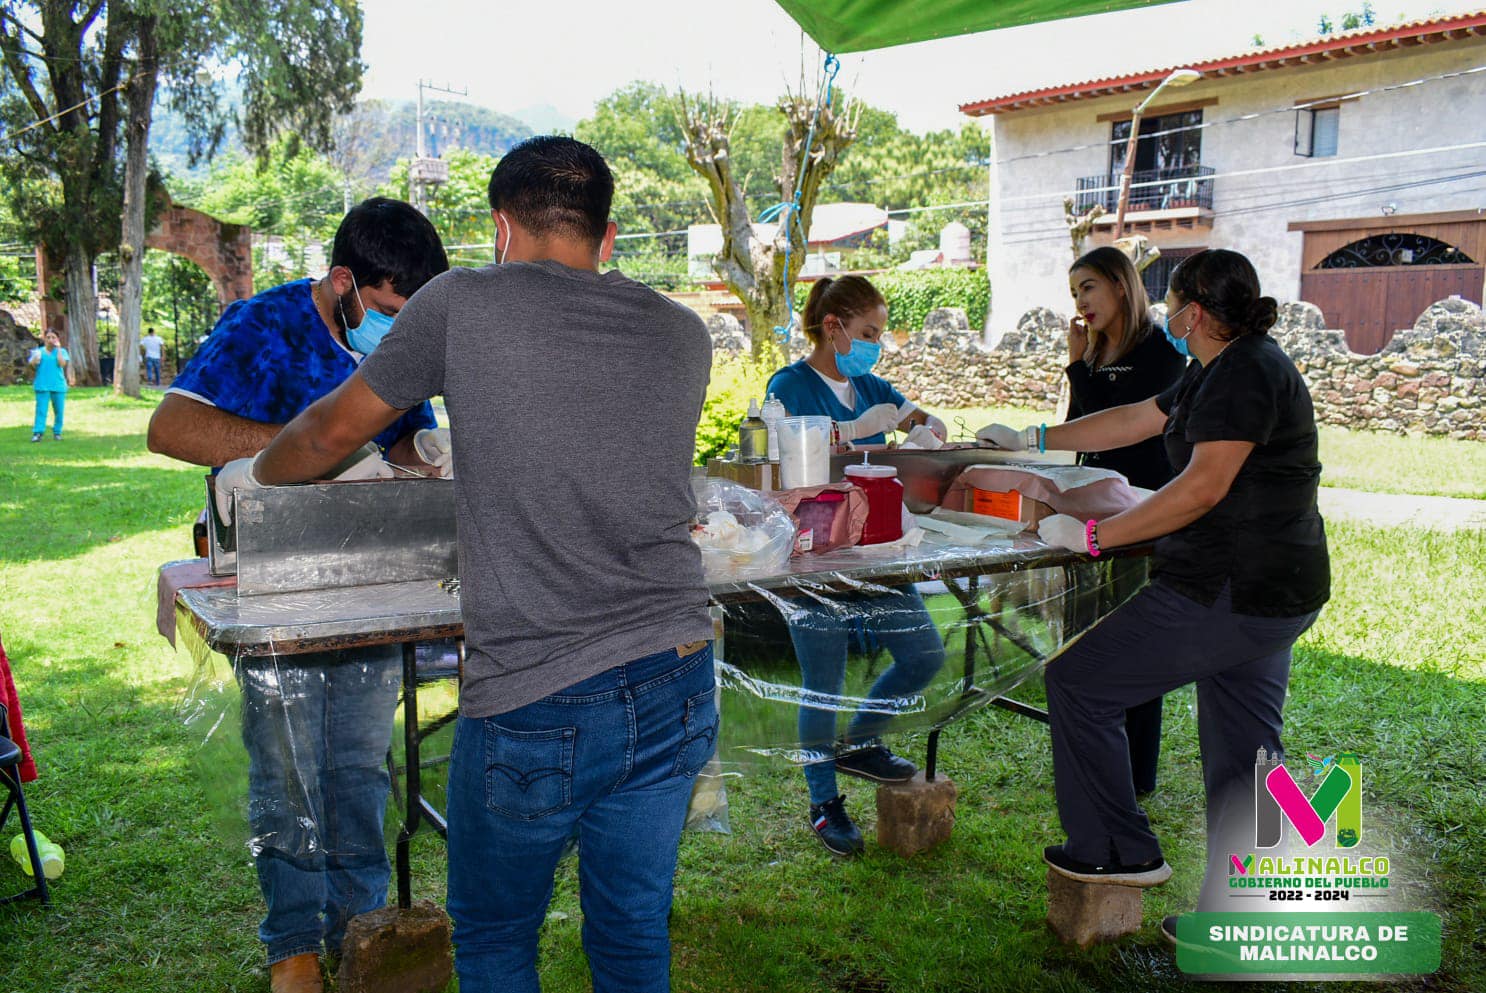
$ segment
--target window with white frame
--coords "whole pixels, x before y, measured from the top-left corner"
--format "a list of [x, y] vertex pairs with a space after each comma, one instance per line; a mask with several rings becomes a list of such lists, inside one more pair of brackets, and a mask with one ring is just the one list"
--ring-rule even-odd
[[1295, 145], [1294, 150], [1296, 155], [1308, 157], [1331, 157], [1337, 155], [1340, 107], [1337, 105], [1300, 108], [1296, 113]]

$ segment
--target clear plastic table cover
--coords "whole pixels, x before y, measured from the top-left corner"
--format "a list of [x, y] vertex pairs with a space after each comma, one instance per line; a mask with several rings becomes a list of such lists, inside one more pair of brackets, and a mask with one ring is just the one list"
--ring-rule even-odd
[[[695, 791], [690, 826], [726, 830], [726, 794], [721, 780], [761, 761], [817, 763], [884, 738], [949, 725], [1038, 675], [1047, 660], [1140, 585], [1128, 580], [1145, 562], [1138, 558], [1094, 560], [1046, 545], [1034, 536], [987, 527], [978, 541], [929, 533], [916, 542], [792, 557], [783, 569], [715, 571], [707, 576], [719, 629], [717, 664], [722, 721], [718, 752]], [[246, 820], [251, 850], [297, 860], [372, 858], [380, 837], [331, 838], [322, 826], [348, 773], [380, 797], [386, 771], [368, 768], [368, 754], [382, 761], [391, 742], [393, 808], [402, 808], [403, 712], [394, 687], [402, 685], [401, 644], [416, 642], [422, 795], [444, 810], [445, 769], [457, 703], [457, 664], [451, 639], [462, 632], [457, 579], [445, 579], [293, 593], [240, 596], [231, 588], [184, 589], [176, 595], [178, 638], [195, 661], [184, 714], [204, 742], [196, 758], [222, 829], [239, 837]], [[349, 713], [358, 717], [350, 772], [338, 764]], [[385, 835], [395, 834], [397, 818], [387, 817]]]

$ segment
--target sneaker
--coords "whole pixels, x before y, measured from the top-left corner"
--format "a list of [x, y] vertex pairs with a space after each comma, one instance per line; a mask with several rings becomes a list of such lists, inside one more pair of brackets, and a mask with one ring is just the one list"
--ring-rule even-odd
[[865, 849], [861, 833], [844, 809], [844, 794], [838, 796], [822, 804], [811, 804], [809, 810], [811, 828], [829, 852], [839, 856], [850, 856], [859, 854]]
[[62, 440], [62, 436], [59, 432], [53, 435], [54, 441], [60, 442]]
[[1160, 885], [1170, 878], [1172, 870], [1161, 855], [1147, 862], [1133, 865], [1114, 864], [1096, 865], [1080, 862], [1069, 857], [1062, 846], [1048, 846], [1044, 851], [1044, 861], [1053, 869], [1063, 875], [1082, 882], [1114, 884], [1146, 888]]
[[36, 443], [42, 441], [42, 434], [39, 432], [32, 434], [31, 441], [32, 443]]
[[1162, 920], [1160, 924], [1161, 937], [1170, 945], [1174, 946], [1178, 946], [1177, 926], [1180, 915], [1167, 915]]
[[910, 781], [919, 770], [913, 762], [896, 756], [884, 746], [876, 745], [865, 748], [861, 748], [839, 755], [835, 760], [836, 771], [875, 782], [889, 783]]

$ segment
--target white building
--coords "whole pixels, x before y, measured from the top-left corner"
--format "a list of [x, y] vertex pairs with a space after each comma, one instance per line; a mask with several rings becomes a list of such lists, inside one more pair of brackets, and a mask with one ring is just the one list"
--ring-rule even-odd
[[1344, 328], [1354, 351], [1375, 352], [1432, 302], [1455, 294], [1481, 304], [1486, 260], [1486, 16], [1485, 12], [1353, 32], [1204, 62], [1002, 96], [961, 105], [962, 113], [985, 119], [992, 137], [991, 202], [988, 248], [993, 310], [989, 328], [998, 336], [1035, 305], [1068, 311], [1067, 267], [1073, 261], [1063, 202], [1073, 196], [1081, 210], [1099, 202], [1107, 208], [1084, 249], [1111, 242], [1132, 109], [1177, 68], [1198, 69], [1203, 78], [1182, 88], [1169, 87], [1143, 112], [1125, 232], [1146, 235], [1164, 256], [1147, 271], [1147, 290], [1159, 301], [1174, 261], [1204, 247], [1241, 250], [1255, 262], [1265, 291], [1281, 300], [1305, 299], [1321, 307], [1330, 327]]

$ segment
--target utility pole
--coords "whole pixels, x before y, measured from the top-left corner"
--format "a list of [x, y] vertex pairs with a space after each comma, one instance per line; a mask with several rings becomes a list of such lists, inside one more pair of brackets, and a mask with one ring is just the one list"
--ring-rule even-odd
[[410, 201], [419, 212], [427, 213], [424, 193], [427, 186], [441, 184], [448, 181], [448, 164], [440, 159], [427, 156], [425, 146], [424, 120], [425, 116], [424, 91], [440, 92], [458, 96], [468, 96], [467, 87], [456, 90], [449, 86], [442, 86], [420, 78], [417, 84], [415, 157], [410, 165], [409, 171]]

